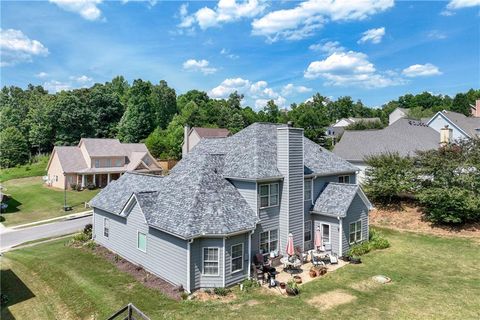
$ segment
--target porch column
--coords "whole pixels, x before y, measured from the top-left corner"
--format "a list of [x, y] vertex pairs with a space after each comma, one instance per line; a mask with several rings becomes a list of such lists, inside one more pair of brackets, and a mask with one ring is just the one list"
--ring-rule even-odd
[[110, 182], [110, 177], [111, 179], [110, 174], [111, 173], [107, 173], [107, 184], [111, 183]]
[[83, 189], [85, 186], [85, 175], [82, 174], [82, 180], [81, 185]]
[[96, 176], [97, 175], [93, 174], [93, 185], [97, 186], [96, 185]]

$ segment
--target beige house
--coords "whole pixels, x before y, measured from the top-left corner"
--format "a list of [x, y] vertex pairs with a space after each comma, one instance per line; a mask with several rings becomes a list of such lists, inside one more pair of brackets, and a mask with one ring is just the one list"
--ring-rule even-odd
[[199, 143], [201, 139], [214, 138], [225, 138], [231, 135], [229, 129], [219, 128], [210, 128], [194, 127], [190, 128], [189, 126], [184, 126], [184, 141], [182, 145], [182, 156], [184, 156], [188, 153]]
[[148, 151], [145, 144], [137, 143], [122, 143], [117, 139], [105, 139], [85, 138], [80, 140], [79, 146], [56, 146], [52, 153], [47, 166], [47, 172], [46, 183], [50, 186], [58, 188], [69, 188], [73, 185], [80, 185], [83, 187], [94, 184], [97, 187], [105, 187], [110, 181], [118, 179], [122, 174], [128, 171], [133, 171], [156, 174], [161, 174], [162, 169]]

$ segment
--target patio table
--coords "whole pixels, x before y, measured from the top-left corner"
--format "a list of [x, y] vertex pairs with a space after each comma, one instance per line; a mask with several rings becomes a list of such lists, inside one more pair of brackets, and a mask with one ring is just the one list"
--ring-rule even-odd
[[280, 261], [284, 266], [284, 268], [286, 272], [290, 272], [299, 268], [302, 264], [300, 260], [296, 258], [295, 259], [294, 261], [290, 261], [288, 257], [283, 257]]

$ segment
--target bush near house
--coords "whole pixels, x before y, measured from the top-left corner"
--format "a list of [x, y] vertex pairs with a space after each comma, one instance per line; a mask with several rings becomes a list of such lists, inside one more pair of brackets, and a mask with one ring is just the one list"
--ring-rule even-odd
[[389, 242], [385, 237], [384, 239], [383, 235], [379, 232], [372, 229], [369, 232], [369, 240], [352, 246], [347, 254], [350, 257], [361, 256], [373, 250], [380, 249], [385, 249], [391, 246]]
[[414, 157], [406, 158], [401, 157], [397, 154], [388, 154], [368, 158], [367, 163], [370, 167], [367, 171], [368, 177], [365, 184], [365, 190], [371, 199], [381, 204], [389, 204], [397, 202], [406, 194], [411, 194], [423, 210], [427, 219], [435, 223], [446, 224], [459, 224], [480, 221], [480, 139], [476, 138], [466, 140], [456, 141], [449, 145], [433, 150], [418, 152]]

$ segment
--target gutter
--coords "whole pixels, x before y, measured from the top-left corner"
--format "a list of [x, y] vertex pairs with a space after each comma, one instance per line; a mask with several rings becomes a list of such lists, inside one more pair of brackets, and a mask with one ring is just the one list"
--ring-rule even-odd
[[341, 171], [329, 173], [314, 173], [306, 175], [304, 175], [305, 178], [322, 177], [326, 176], [330, 176], [344, 174], [352, 174], [357, 172], [359, 170], [350, 171], [350, 170], [348, 171]]
[[248, 178], [232, 177], [224, 176], [225, 179], [236, 180], [240, 181], [259, 182], [265, 182], [279, 180], [283, 180], [284, 178], [284, 176], [278, 176], [262, 178]]

